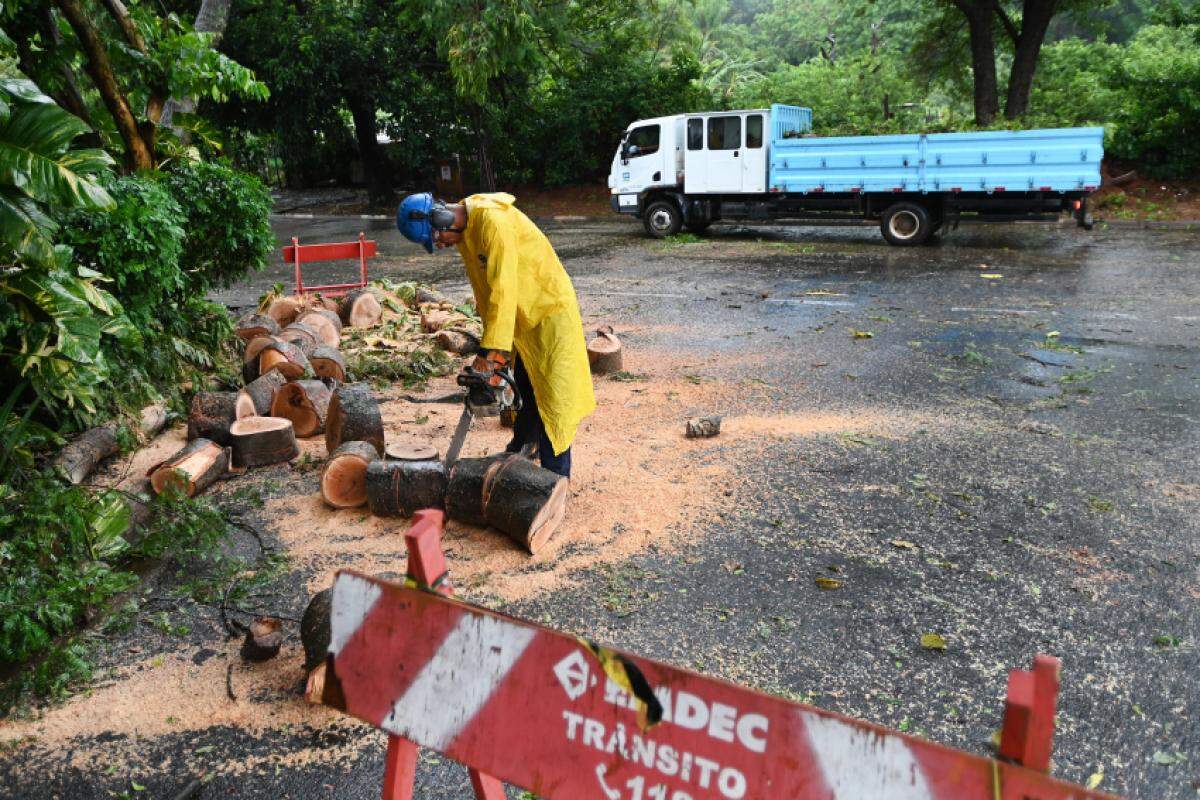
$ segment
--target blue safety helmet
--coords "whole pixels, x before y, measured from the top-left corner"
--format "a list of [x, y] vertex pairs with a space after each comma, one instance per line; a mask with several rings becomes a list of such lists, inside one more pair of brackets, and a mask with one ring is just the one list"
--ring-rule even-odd
[[433, 231], [452, 229], [455, 219], [454, 213], [445, 207], [444, 203], [433, 198], [432, 193], [413, 193], [402, 200], [397, 213], [396, 222], [399, 230], [405, 238], [415, 243], [421, 244], [428, 252], [433, 253]]

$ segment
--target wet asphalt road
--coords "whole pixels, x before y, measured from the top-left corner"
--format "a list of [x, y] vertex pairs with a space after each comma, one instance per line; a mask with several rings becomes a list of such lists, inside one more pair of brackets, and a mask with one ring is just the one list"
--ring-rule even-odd
[[[754, 385], [727, 413], [783, 414], [866, 407], [882, 418], [926, 419], [914, 434], [895, 439], [848, 435], [777, 441], [750, 453], [730, 444], [714, 456], [735, 466], [742, 480], [731, 512], [688, 547], [650, 551], [585, 576], [580, 588], [503, 609], [635, 651], [984, 754], [1001, 717], [1006, 672], [1047, 651], [1065, 663], [1053, 774], [1079, 783], [1102, 770], [1100, 788], [1144, 799], [1200, 796], [1200, 373], [1200, 234], [1186, 230], [1097, 229], [1013, 225], [963, 229], [928, 248], [889, 249], [872, 228], [716, 228], [699, 244], [648, 242], [630, 221], [602, 220], [545, 224], [576, 284], [585, 313], [615, 318], [631, 329], [626, 345], [716, 354], [702, 376]], [[383, 737], [349, 725], [315, 731], [290, 728], [260, 737], [222, 728], [143, 741], [147, 762], [164, 766], [141, 780], [151, 797], [174, 797], [188, 773], [214, 766], [219, 772], [199, 797], [377, 798], [382, 767]], [[280, 238], [352, 239], [360, 228], [379, 240], [382, 257], [372, 275], [430, 280], [465, 291], [456, 255], [426, 256], [398, 238], [390, 221], [276, 218]], [[0, 755], [0, 783], [10, 797], [111, 798], [129, 784], [65, 767], [70, 754], [35, 752]], [[470, 797], [465, 772], [427, 753], [418, 772], [418, 798]], [[349, 744], [353, 758], [258, 767], [234, 778], [219, 771], [240, 760]], [[238, 308], [290, 273], [281, 265], [218, 298]], [[946, 636], [946, 652], [924, 651], [917, 641], [928, 630]], [[812, 579], [821, 574], [843, 580], [841, 591], [821, 592]], [[305, 598], [288, 601], [297, 617]]]

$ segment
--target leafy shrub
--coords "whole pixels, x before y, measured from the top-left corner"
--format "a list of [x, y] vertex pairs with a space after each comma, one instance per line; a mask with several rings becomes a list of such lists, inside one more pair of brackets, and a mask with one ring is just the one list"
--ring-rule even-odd
[[184, 291], [188, 296], [202, 297], [214, 287], [226, 287], [249, 272], [261, 270], [275, 244], [268, 217], [271, 207], [270, 193], [259, 179], [218, 163], [189, 161], [178, 163], [162, 180], [184, 212], [184, 237], [180, 265], [185, 276]]

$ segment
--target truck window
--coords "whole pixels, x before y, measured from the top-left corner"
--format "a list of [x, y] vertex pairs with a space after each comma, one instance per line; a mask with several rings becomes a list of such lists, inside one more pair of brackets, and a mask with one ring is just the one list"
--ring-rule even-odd
[[762, 135], [763, 131], [763, 118], [761, 114], [747, 115], [746, 122], [746, 144], [747, 148], [761, 148], [763, 143]]
[[656, 153], [659, 149], [660, 139], [660, 126], [656, 124], [638, 127], [629, 132], [626, 147], [631, 148], [635, 146], [639, 149], [635, 152], [630, 152], [629, 157], [640, 157]]
[[709, 117], [708, 122], [708, 150], [735, 150], [741, 148], [741, 116], [723, 116], [721, 117]]
[[703, 149], [703, 120], [699, 119], [688, 119], [687, 138], [687, 146], [688, 150], [699, 150]]

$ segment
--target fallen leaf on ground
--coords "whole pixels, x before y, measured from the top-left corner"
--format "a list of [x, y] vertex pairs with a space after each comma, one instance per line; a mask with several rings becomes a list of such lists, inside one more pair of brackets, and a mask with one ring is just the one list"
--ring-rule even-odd
[[917, 546], [912, 542], [900, 539], [890, 539], [890, 544], [897, 548], [906, 549], [913, 549]]
[[1086, 787], [1089, 789], [1096, 789], [1104, 779], [1104, 768], [1103, 764], [1099, 764], [1096, 771], [1089, 776], [1086, 783]]
[[834, 590], [842, 587], [842, 582], [838, 579], [826, 577], [817, 577], [815, 580], [816, 585], [823, 590]]
[[923, 648], [934, 650], [946, 650], [947, 646], [943, 637], [939, 634], [930, 632], [922, 635], [920, 641]]
[[1178, 754], [1173, 754], [1162, 751], [1156, 751], [1153, 756], [1153, 760], [1157, 765], [1169, 766], [1178, 763], [1181, 759]]
[[870, 339], [874, 337], [873, 333], [869, 331], [863, 331], [851, 328], [850, 330], [853, 338], [856, 339]]
[[1002, 279], [1003, 275], [999, 273], [981, 273], [979, 277], [986, 279]]

